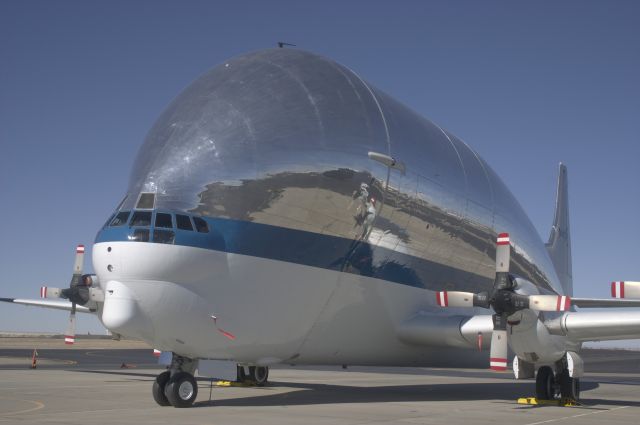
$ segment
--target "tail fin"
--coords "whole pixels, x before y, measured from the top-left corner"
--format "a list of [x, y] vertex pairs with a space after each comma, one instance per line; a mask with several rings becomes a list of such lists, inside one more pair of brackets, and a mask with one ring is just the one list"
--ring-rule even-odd
[[560, 162], [558, 181], [554, 221], [546, 247], [562, 286], [564, 290], [564, 295], [573, 296], [572, 266], [571, 253], [571, 244], [569, 218], [568, 189], [567, 170], [566, 166]]

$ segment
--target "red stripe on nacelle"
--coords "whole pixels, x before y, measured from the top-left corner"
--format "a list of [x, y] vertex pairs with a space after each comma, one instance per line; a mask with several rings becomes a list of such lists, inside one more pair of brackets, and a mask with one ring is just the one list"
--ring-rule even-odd
[[447, 307], [448, 305], [448, 296], [447, 291], [437, 291], [436, 294], [437, 304], [442, 307]]

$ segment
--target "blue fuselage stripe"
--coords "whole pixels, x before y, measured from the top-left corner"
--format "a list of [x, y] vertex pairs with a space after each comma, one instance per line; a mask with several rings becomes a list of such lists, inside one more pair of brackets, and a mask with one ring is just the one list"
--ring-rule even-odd
[[[383, 247], [372, 245], [366, 242], [311, 232], [245, 221], [217, 218], [205, 218], [209, 225], [210, 233], [204, 233], [175, 229], [175, 245], [189, 246], [286, 262], [371, 277], [408, 286], [433, 290], [450, 289], [479, 291], [488, 289], [492, 283], [490, 279], [429, 260], [409, 255]], [[97, 234], [95, 242], [129, 241], [134, 229], [126, 225], [117, 227], [105, 227]]]

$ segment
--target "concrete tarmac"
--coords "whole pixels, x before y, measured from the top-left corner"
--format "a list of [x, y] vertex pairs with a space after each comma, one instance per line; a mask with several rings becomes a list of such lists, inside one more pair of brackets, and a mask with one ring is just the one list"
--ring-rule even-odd
[[631, 351], [585, 350], [587, 376], [582, 381], [582, 406], [569, 408], [550, 406], [523, 406], [516, 403], [517, 397], [534, 396], [534, 381], [514, 381], [511, 373], [498, 374], [481, 370], [459, 370], [424, 368], [380, 368], [350, 367], [345, 370], [333, 367], [280, 367], [271, 369], [269, 386], [263, 387], [218, 387], [203, 379], [199, 380], [199, 394], [193, 409], [179, 409], [157, 406], [151, 396], [151, 384], [160, 371], [149, 349], [87, 348], [40, 348], [38, 369], [29, 369], [32, 350], [24, 348], [3, 348], [0, 344], [0, 424], [259, 424], [385, 424], [390, 423], [455, 424], [540, 424], [544, 423], [581, 424], [636, 424], [640, 415], [640, 353]]

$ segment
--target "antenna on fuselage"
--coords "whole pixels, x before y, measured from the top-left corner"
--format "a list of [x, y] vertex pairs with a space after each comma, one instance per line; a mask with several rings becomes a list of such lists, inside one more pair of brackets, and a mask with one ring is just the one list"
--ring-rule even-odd
[[277, 44], [278, 47], [281, 48], [285, 47], [286, 46], [296, 47], [296, 45], [294, 44], [289, 43], [280, 41], [278, 41]]

